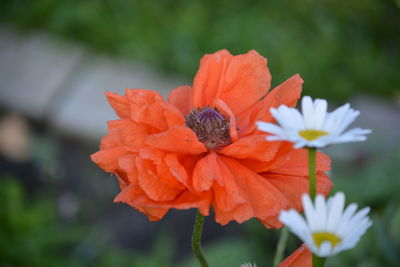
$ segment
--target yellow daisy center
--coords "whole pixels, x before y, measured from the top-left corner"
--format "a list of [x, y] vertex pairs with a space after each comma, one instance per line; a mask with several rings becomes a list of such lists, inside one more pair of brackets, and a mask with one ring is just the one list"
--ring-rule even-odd
[[342, 239], [332, 233], [326, 232], [317, 232], [312, 234], [313, 239], [318, 248], [320, 247], [322, 243], [327, 241], [331, 243], [333, 249], [341, 240]]
[[328, 132], [323, 131], [319, 130], [307, 129], [308, 130], [303, 130], [299, 132], [299, 135], [308, 141], [312, 141], [317, 139], [322, 136], [328, 135]]

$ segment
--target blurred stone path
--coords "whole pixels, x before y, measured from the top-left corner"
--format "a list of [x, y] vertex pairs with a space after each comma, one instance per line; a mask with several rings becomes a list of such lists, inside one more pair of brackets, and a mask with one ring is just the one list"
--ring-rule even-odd
[[95, 54], [82, 46], [63, 40], [52, 38], [45, 34], [40, 32], [21, 33], [4, 25], [0, 25], [0, 105], [38, 120], [46, 120], [64, 133], [89, 138], [100, 138], [106, 131], [105, 121], [117, 118], [105, 99], [104, 92], [111, 91], [123, 94], [126, 88], [140, 88], [157, 90], [165, 97], [169, 90], [185, 83], [185, 79], [176, 77], [166, 76], [142, 64], [113, 59], [103, 55]]
[[[165, 97], [171, 89], [181, 85], [191, 83], [180, 77], [165, 76], [147, 66], [133, 62], [128, 62], [96, 54], [82, 46], [63, 40], [52, 38], [40, 32], [21, 33], [4, 25], [0, 25], [0, 105], [39, 120], [45, 120], [64, 133], [92, 139], [99, 139], [106, 131], [106, 121], [117, 118], [105, 99], [104, 92], [108, 90], [122, 94], [126, 88], [140, 88], [157, 90]], [[370, 137], [379, 143], [390, 146], [394, 143], [399, 144], [400, 136], [400, 107], [393, 101], [382, 101], [371, 97], [361, 96], [351, 101], [353, 107], [362, 111], [361, 115], [357, 122], [357, 126], [373, 129], [373, 133]]]

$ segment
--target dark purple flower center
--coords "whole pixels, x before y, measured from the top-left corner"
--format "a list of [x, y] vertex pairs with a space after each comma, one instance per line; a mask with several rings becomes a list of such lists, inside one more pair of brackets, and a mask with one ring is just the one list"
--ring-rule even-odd
[[230, 144], [231, 140], [229, 132], [229, 128], [230, 124], [228, 119], [219, 112], [217, 108], [207, 106], [203, 108], [196, 107], [192, 109], [190, 113], [186, 117], [186, 126], [190, 128], [194, 131], [200, 142], [204, 143], [207, 148], [212, 149], [218, 149]]

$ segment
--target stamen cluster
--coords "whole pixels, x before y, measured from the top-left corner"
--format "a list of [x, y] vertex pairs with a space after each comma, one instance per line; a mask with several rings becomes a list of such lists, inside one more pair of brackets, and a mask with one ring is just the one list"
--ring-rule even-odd
[[192, 109], [190, 113], [186, 117], [186, 126], [190, 128], [194, 131], [200, 142], [204, 143], [205, 146], [210, 149], [218, 149], [230, 144], [231, 140], [229, 129], [230, 124], [228, 119], [223, 115], [219, 111], [217, 108], [207, 106], [203, 108], [198, 107]]

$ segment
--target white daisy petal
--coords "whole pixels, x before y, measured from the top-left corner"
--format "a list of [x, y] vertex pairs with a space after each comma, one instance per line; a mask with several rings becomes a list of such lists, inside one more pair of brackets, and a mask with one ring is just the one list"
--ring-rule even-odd
[[348, 230], [347, 226], [348, 226], [349, 221], [354, 214], [357, 208], [357, 204], [353, 203], [346, 208], [342, 216], [338, 226], [336, 229], [336, 233], [339, 235], [344, 236]]
[[315, 206], [316, 212], [318, 216], [317, 225], [315, 230], [318, 231], [322, 231], [326, 225], [327, 216], [327, 212], [325, 200], [323, 196], [321, 195], [317, 195], [315, 199]]
[[356, 111], [350, 108], [343, 118], [340, 124], [340, 125], [337, 126], [337, 131], [336, 129], [337, 134], [338, 134], [342, 133], [345, 128], [346, 128], [359, 116], [360, 112], [358, 111]]
[[318, 253], [315, 253], [320, 257], [326, 257], [331, 256], [331, 248], [332, 244], [329, 242], [326, 241], [322, 243], [319, 249]]
[[308, 194], [304, 194], [302, 197], [303, 208], [305, 216], [311, 231], [315, 230], [316, 229], [318, 224], [318, 216], [314, 208], [314, 206], [309, 195]]
[[307, 143], [308, 142], [306, 142], [302, 140], [298, 141], [297, 141], [294, 146], [294, 148], [298, 149], [299, 148], [305, 147]]
[[322, 99], [316, 99], [314, 103], [314, 120], [313, 129], [321, 129], [324, 123], [327, 112], [327, 101]]
[[334, 231], [337, 226], [342, 214], [344, 206], [345, 201], [345, 197], [343, 193], [339, 192], [332, 197], [331, 206], [330, 204], [328, 208], [327, 221], [326, 228], [331, 231]]
[[342, 121], [350, 106], [349, 104], [342, 105], [344, 106], [339, 107], [332, 112], [327, 115], [327, 118], [324, 126], [327, 131], [334, 133], [336, 133], [336, 130]]
[[284, 136], [284, 132], [280, 127], [275, 124], [263, 122], [257, 122], [257, 125], [259, 130], [274, 134], [275, 135], [280, 136]]
[[309, 96], [304, 96], [302, 99], [302, 112], [306, 128], [308, 128], [312, 126], [313, 117], [314, 111], [313, 103], [311, 97]]
[[361, 112], [351, 109], [349, 103], [337, 108], [332, 112], [327, 112], [327, 101], [322, 99], [317, 99], [313, 102], [310, 96], [305, 96], [302, 100], [302, 114], [296, 109], [282, 105], [277, 108], [270, 108], [271, 114], [279, 125], [275, 127], [267, 126], [262, 123], [257, 123], [259, 130], [278, 136], [278, 138], [269, 138], [266, 140], [284, 140], [294, 143], [295, 148], [309, 147], [322, 148], [328, 145], [349, 142], [357, 142], [366, 140], [366, 136], [371, 130], [356, 128], [343, 132], [356, 118]]
[[322, 195], [317, 195], [314, 204], [308, 195], [302, 195], [302, 201], [305, 217], [304, 219], [296, 210], [282, 211], [279, 218], [284, 224], [288, 226], [290, 230], [302, 240], [313, 253], [320, 257], [330, 257], [344, 250], [354, 247], [361, 237], [371, 225], [371, 222], [367, 215], [370, 212], [368, 207], [356, 212], [357, 204], [351, 204], [344, 210], [345, 197], [343, 193], [339, 192], [326, 201]]
[[283, 211], [280, 213], [279, 220], [290, 228], [291, 231], [300, 237], [303, 238], [310, 233], [308, 229], [308, 225], [307, 225], [305, 220], [304, 219], [297, 211], [293, 210], [288, 210], [290, 211]]

